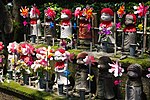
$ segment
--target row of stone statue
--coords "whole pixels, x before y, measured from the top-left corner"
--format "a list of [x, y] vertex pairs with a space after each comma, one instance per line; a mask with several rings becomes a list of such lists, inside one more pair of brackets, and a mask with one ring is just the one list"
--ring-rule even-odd
[[[61, 21], [59, 25], [60, 27], [60, 39], [67, 40], [65, 39], [69, 39], [72, 43], [74, 42], [73, 38], [72, 29], [78, 27], [78, 32], [77, 38], [78, 40], [78, 44], [90, 44], [90, 43], [95, 36], [93, 36], [91, 30], [93, 25], [92, 24], [93, 12], [93, 8], [89, 6], [85, 7], [87, 8], [81, 9], [81, 7], [77, 7], [74, 13], [75, 18], [78, 19], [78, 26], [76, 24], [72, 25], [71, 18], [72, 18], [72, 14], [71, 10], [67, 9], [63, 9], [61, 12]], [[103, 8], [101, 11], [101, 18], [100, 16], [101, 21], [99, 27], [99, 31], [101, 31], [97, 33], [99, 37], [97, 42], [103, 45], [103, 42], [108, 42], [109, 44], [110, 42], [109, 47], [115, 48], [112, 46], [110, 46], [115, 44], [114, 31], [115, 26], [112, 20], [114, 15], [114, 12], [109, 8]], [[123, 31], [125, 32], [124, 41], [124, 49], [128, 50], [130, 46], [130, 44], [136, 44], [136, 26], [135, 28], [136, 20], [136, 16], [133, 14], [127, 14], [125, 17], [125, 24], [126, 26]], [[44, 19], [45, 32], [44, 34], [47, 42], [48, 42], [49, 45], [51, 41], [48, 40], [51, 39], [55, 37], [56, 35], [56, 26], [55, 19], [56, 13], [53, 9], [48, 7], [44, 12], [45, 14], [45, 21]], [[40, 17], [40, 12], [37, 7], [34, 6], [31, 10], [30, 13], [30, 24], [31, 36], [33, 40], [32, 42], [35, 42], [36, 36], [41, 36], [40, 22], [39, 15]]]
[[[146, 96], [143, 96], [144, 92], [143, 91], [143, 87], [141, 79], [142, 75], [142, 66], [138, 64], [131, 64], [127, 69], [127, 74], [128, 78], [125, 84], [125, 87], [122, 87], [121, 84], [121, 79], [118, 74], [118, 76], [114, 76], [109, 70], [113, 67], [114, 67], [115, 70], [115, 64], [114, 66], [113, 66], [113, 61], [108, 57], [107, 56], [103, 56], [98, 59], [98, 62], [95, 62], [93, 58], [91, 62], [91, 64], [92, 68], [90, 69], [89, 68], [90, 65], [86, 65], [84, 60], [85, 60], [88, 55], [88, 53], [84, 52], [77, 54], [77, 62], [76, 60], [77, 65], [75, 73], [75, 83], [72, 89], [71, 90], [69, 89], [69, 95], [77, 97], [79, 97], [83, 100], [87, 98], [102, 100], [115, 100], [115, 99], [119, 100], [123, 100], [123, 94], [125, 94], [125, 100], [145, 100]], [[62, 83], [65, 88], [62, 88], [64, 89], [58, 89], [60, 96], [67, 88], [70, 88], [66, 86], [70, 86], [71, 82], [64, 80], [64, 73], [58, 71], [59, 77], [57, 84], [59, 88]], [[118, 68], [118, 72], [116, 73], [120, 73], [122, 69]], [[125, 93], [121, 91], [125, 88]], [[93, 94], [91, 95], [93, 96], [89, 97], [89, 93]], [[89, 71], [90, 70], [91, 70], [90, 74]], [[112, 66], [111, 67], [110, 65], [112, 64]], [[63, 70], [61, 69], [60, 69], [61, 71]], [[60, 90], [62, 91], [60, 92], [59, 90]]]

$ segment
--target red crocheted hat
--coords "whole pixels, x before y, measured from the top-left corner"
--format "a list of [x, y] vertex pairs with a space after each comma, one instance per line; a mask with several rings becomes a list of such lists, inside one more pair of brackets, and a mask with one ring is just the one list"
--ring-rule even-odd
[[64, 9], [60, 12], [63, 13], [64, 13], [69, 16], [70, 19], [72, 17], [72, 13], [71, 10], [67, 9]]
[[107, 13], [112, 16], [114, 15], [114, 11], [113, 13], [112, 9], [108, 8], [103, 8], [101, 11], [101, 15], [103, 13]]

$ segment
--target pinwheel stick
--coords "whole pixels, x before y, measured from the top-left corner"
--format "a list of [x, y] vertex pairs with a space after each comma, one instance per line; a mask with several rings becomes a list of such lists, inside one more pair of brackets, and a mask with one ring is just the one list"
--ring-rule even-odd
[[[91, 80], [89, 78], [89, 100], [91, 100]], [[89, 61], [89, 73], [91, 76], [91, 63], [93, 62]], [[89, 53], [88, 56], [90, 56]], [[88, 59], [89, 59], [89, 58], [88, 57]]]

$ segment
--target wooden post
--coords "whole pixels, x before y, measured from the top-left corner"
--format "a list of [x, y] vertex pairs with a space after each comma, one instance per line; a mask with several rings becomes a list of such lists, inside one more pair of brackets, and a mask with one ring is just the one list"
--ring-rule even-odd
[[95, 42], [97, 39], [96, 40], [96, 35], [95, 32], [96, 34], [94, 27], [97, 27], [97, 13], [93, 13], [92, 26], [92, 43], [95, 44]]
[[146, 30], [147, 24], [147, 14], [145, 14], [144, 21], [144, 26], [143, 39], [143, 52], [145, 52], [146, 46], [146, 38], [147, 34]]
[[117, 49], [116, 38], [116, 12], [114, 12], [114, 37], [115, 41], [114, 48], [114, 55], [118, 54], [117, 53]]

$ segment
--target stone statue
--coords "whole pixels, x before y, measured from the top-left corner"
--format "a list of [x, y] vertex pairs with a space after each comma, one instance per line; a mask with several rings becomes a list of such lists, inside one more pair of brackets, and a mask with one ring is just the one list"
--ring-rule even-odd
[[129, 48], [131, 44], [136, 44], [136, 25], [135, 27], [136, 21], [136, 16], [133, 14], [127, 14], [125, 17], [125, 24], [126, 26], [123, 31], [124, 33], [124, 45], [123, 43], [124, 47], [124, 51], [129, 51]]
[[101, 11], [101, 22], [99, 26], [99, 32], [100, 30], [99, 34], [99, 38], [98, 41], [102, 47], [103, 51], [108, 52], [110, 51], [107, 50], [112, 50], [109, 52], [112, 52], [113, 50], [114, 45], [113, 45], [115, 42], [113, 34], [114, 25], [112, 21], [114, 13], [112, 10], [113, 9], [107, 8], [103, 8]]
[[69, 80], [65, 74], [65, 71], [69, 69], [66, 67], [68, 67], [67, 63], [68, 65], [67, 58], [68, 60], [67, 56], [70, 54], [62, 48], [60, 48], [58, 49], [57, 50], [54, 55], [55, 57], [54, 58], [56, 62], [55, 65], [55, 70], [56, 74], [55, 79], [56, 85], [55, 85], [57, 89], [59, 85], [63, 85], [65, 87], [63, 88], [65, 91], [70, 84], [70, 81]]
[[142, 99], [143, 87], [141, 78], [142, 72], [142, 66], [138, 64], [132, 64], [128, 66], [127, 71], [128, 78], [126, 82], [125, 91], [125, 100], [144, 100]]
[[88, 57], [88, 54], [84, 52], [81, 53], [80, 52], [77, 56], [77, 66], [75, 76], [76, 80], [75, 78], [75, 85], [73, 91], [74, 89], [73, 94], [74, 96], [78, 96], [79, 98], [79, 93], [80, 89], [84, 89], [86, 93], [90, 92], [87, 90], [89, 90], [88, 79], [87, 81], [88, 73], [88, 66], [86, 66], [84, 61], [82, 60], [86, 58], [87, 55]]
[[[81, 11], [81, 7], [77, 7], [75, 11], [75, 17], [78, 18], [79, 22], [79, 30], [78, 34], [79, 44], [82, 45], [90, 45], [90, 43], [92, 40], [92, 34], [90, 29], [91, 27], [92, 14], [93, 8], [88, 6], [88, 4], [85, 9], [84, 7]], [[90, 13], [87, 13], [88, 12]]]
[[96, 95], [96, 99], [105, 100], [113, 100], [115, 98], [114, 83], [114, 77], [111, 73], [110, 74], [108, 70], [112, 67], [108, 65], [110, 64], [108, 63], [112, 63], [111, 59], [110, 58], [106, 56], [103, 56], [99, 58], [98, 63], [98, 72], [99, 70], [98, 78], [97, 91]]
[[39, 16], [40, 18], [40, 12], [38, 8], [34, 5], [31, 9], [30, 12], [30, 33], [32, 40], [33, 43], [37, 42], [35, 41], [36, 37], [40, 37], [41, 35], [41, 22]]
[[[48, 45], [52, 44], [52, 40], [51, 42], [50, 39], [51, 41], [53, 37], [53, 40], [56, 34], [55, 22], [54, 18], [55, 20], [56, 13], [52, 8], [48, 7], [45, 11], [44, 9], [45, 15], [45, 24], [44, 22], [45, 28], [44, 26], [45, 30], [45, 37]], [[53, 46], [54, 44], [53, 42]], [[53, 41], [54, 42], [54, 39]]]

